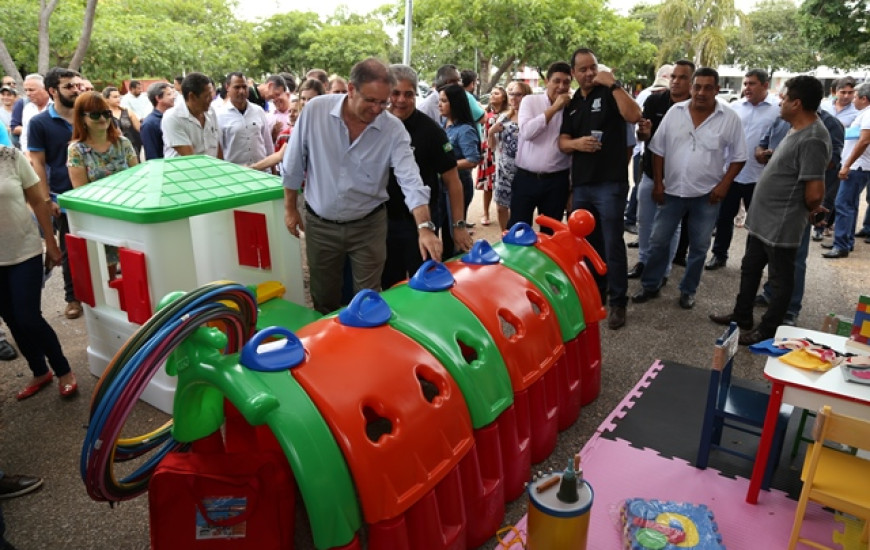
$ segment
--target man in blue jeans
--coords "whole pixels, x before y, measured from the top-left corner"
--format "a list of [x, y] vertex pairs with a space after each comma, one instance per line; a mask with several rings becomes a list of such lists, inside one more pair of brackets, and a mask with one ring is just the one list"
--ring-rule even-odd
[[612, 331], [625, 325], [627, 294], [627, 255], [623, 234], [624, 229], [623, 216], [628, 189], [628, 145], [626, 123], [636, 124], [641, 118], [641, 109], [610, 71], [598, 70], [598, 62], [593, 51], [586, 48], [580, 48], [573, 53], [571, 65], [572, 75], [580, 86], [565, 110], [559, 137], [559, 149], [572, 157], [573, 207], [587, 209], [595, 216], [595, 228], [588, 240], [608, 265], [606, 277], [596, 277], [603, 301], [609, 298], [608, 326]]
[[835, 203], [837, 214], [834, 230], [834, 241], [828, 252], [822, 254], [826, 259], [846, 258], [854, 247], [856, 221], [861, 194], [870, 182], [870, 133], [870, 82], [865, 82], [856, 89], [854, 105], [859, 109], [859, 113], [845, 133], [845, 143], [843, 151], [843, 163], [839, 173], [841, 182]]
[[631, 298], [635, 303], [643, 303], [658, 296], [667, 265], [671, 261], [670, 242], [684, 215], [688, 213], [689, 250], [686, 269], [679, 286], [680, 292], [679, 305], [684, 309], [693, 309], [706, 255], [721, 203], [734, 179], [743, 167], [747, 158], [746, 143], [740, 118], [732, 109], [723, 106], [717, 99], [719, 73], [711, 68], [701, 67], [692, 76], [691, 99], [674, 105], [667, 112], [648, 146], [653, 154], [653, 199], [659, 205], [654, 219], [647, 264], [642, 275], [642, 289]]

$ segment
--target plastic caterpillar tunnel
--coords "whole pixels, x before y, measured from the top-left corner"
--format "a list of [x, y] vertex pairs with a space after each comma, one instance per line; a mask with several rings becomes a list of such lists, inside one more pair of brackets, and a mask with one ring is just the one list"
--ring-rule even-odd
[[[582, 406], [596, 398], [600, 388], [600, 337], [597, 325], [606, 315], [586, 259], [600, 275], [606, 267], [585, 239], [595, 226], [590, 213], [576, 210], [565, 224], [541, 216], [536, 221], [554, 234], [537, 234], [526, 224], [517, 224], [494, 246], [479, 240], [467, 255], [442, 263], [426, 262], [410, 280], [384, 292], [361, 291], [344, 310], [324, 317], [263, 290], [234, 283], [213, 283], [187, 293], [172, 293], [113, 358], [95, 390], [79, 469], [90, 496], [97, 501], [121, 502], [149, 491], [152, 548], [194, 548], [196, 541], [224, 539], [221, 548], [291, 548], [297, 494], [302, 498], [316, 548], [426, 549], [475, 548], [497, 533], [506, 503], [522, 495], [532, 464], [546, 459], [555, 447], [557, 432], [575, 423]], [[172, 421], [147, 434], [121, 438], [122, 429], [149, 380], [161, 367], [177, 379]], [[116, 474], [117, 464], [138, 458], [136, 470], [124, 476]]]

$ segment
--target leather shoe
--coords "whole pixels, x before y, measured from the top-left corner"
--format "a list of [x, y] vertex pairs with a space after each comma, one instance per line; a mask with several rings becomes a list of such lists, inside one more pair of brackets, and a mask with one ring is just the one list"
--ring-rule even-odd
[[639, 241], [637, 240], [626, 243], [627, 248], [639, 248]]
[[812, 240], [817, 242], [823, 240], [823, 230], [820, 228], [814, 228], [812, 234]]
[[759, 294], [754, 298], [753, 305], [756, 307], [769, 307], [769, 301], [767, 297], [763, 294]]
[[822, 254], [822, 257], [829, 259], [844, 258], [848, 257], [849, 253], [848, 251], [836, 248], [832, 248], [831, 250], [827, 252]]
[[866, 238], [864, 240], [865, 243], [870, 244], [870, 237]]
[[612, 330], [618, 329], [625, 325], [626, 321], [626, 310], [625, 306], [611, 306], [608, 316], [608, 328]]
[[782, 323], [783, 325], [795, 327], [796, 326], [798, 315], [794, 313], [787, 312], [784, 317]]
[[685, 267], [687, 264], [687, 260], [685, 256], [677, 256], [672, 260], [672, 264]]
[[6, 361], [10, 361], [15, 359], [18, 355], [18, 354], [14, 347], [13, 347], [7, 340], [0, 341], [0, 360]]
[[80, 301], [72, 301], [68, 303], [64, 313], [67, 319], [76, 319], [82, 316], [83, 310]]
[[735, 322], [740, 329], [745, 330], [751, 330], [753, 326], [753, 320], [739, 320], [735, 318], [733, 314], [729, 313], [730, 314], [722, 314], [718, 315], [714, 314], [710, 314], [708, 318], [715, 323], [721, 325], [728, 326], [731, 322]]
[[660, 292], [658, 289], [654, 290], [648, 290], [643, 287], [640, 291], [632, 296], [632, 301], [635, 303], [644, 303], [654, 298], [658, 297]]
[[50, 371], [44, 378], [27, 386], [16, 394], [16, 400], [23, 400], [33, 396], [45, 387], [51, 383], [53, 379], [53, 376]]
[[645, 265], [641, 262], [637, 262], [627, 273], [627, 278], [631, 279], [636, 278], [640, 278], [643, 273]]
[[681, 308], [686, 309], [692, 309], [695, 304], [695, 299], [694, 295], [691, 295], [687, 293], [681, 293], [679, 300], [679, 304]]
[[745, 332], [741, 333], [738, 340], [738, 344], [742, 346], [750, 346], [769, 339], [772, 337], [762, 334], [758, 329]]
[[638, 229], [637, 224], [628, 223], [624, 223], [624, 231], [630, 234], [637, 235], [638, 233]]
[[820, 246], [825, 249], [833, 249], [834, 247], [834, 246], [832, 242], [830, 243], [822, 243]]
[[723, 258], [713, 255], [707, 262], [704, 266], [706, 270], [715, 270], [726, 266], [727, 260]]
[[855, 233], [855, 237], [870, 237], [870, 231], [867, 231], [867, 230], [863, 228], [861, 229]]
[[3, 475], [0, 479], [0, 499], [8, 499], [23, 495], [33, 491], [42, 486], [43, 482], [43, 478], [20, 475]]

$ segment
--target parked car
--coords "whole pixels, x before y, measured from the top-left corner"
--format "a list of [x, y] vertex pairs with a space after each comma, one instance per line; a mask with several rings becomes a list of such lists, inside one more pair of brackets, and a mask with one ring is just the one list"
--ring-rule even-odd
[[741, 94], [731, 89], [726, 88], [724, 89], [720, 89], [718, 96], [718, 99], [726, 103], [732, 103], [741, 98]]

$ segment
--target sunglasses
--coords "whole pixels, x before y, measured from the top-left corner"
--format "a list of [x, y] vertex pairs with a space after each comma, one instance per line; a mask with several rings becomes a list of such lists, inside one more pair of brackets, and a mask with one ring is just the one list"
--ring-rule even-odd
[[83, 113], [82, 116], [88, 116], [91, 120], [98, 121], [102, 117], [108, 120], [112, 119], [113, 115], [111, 110], [106, 110], [104, 111], [93, 112], [87, 113]]

